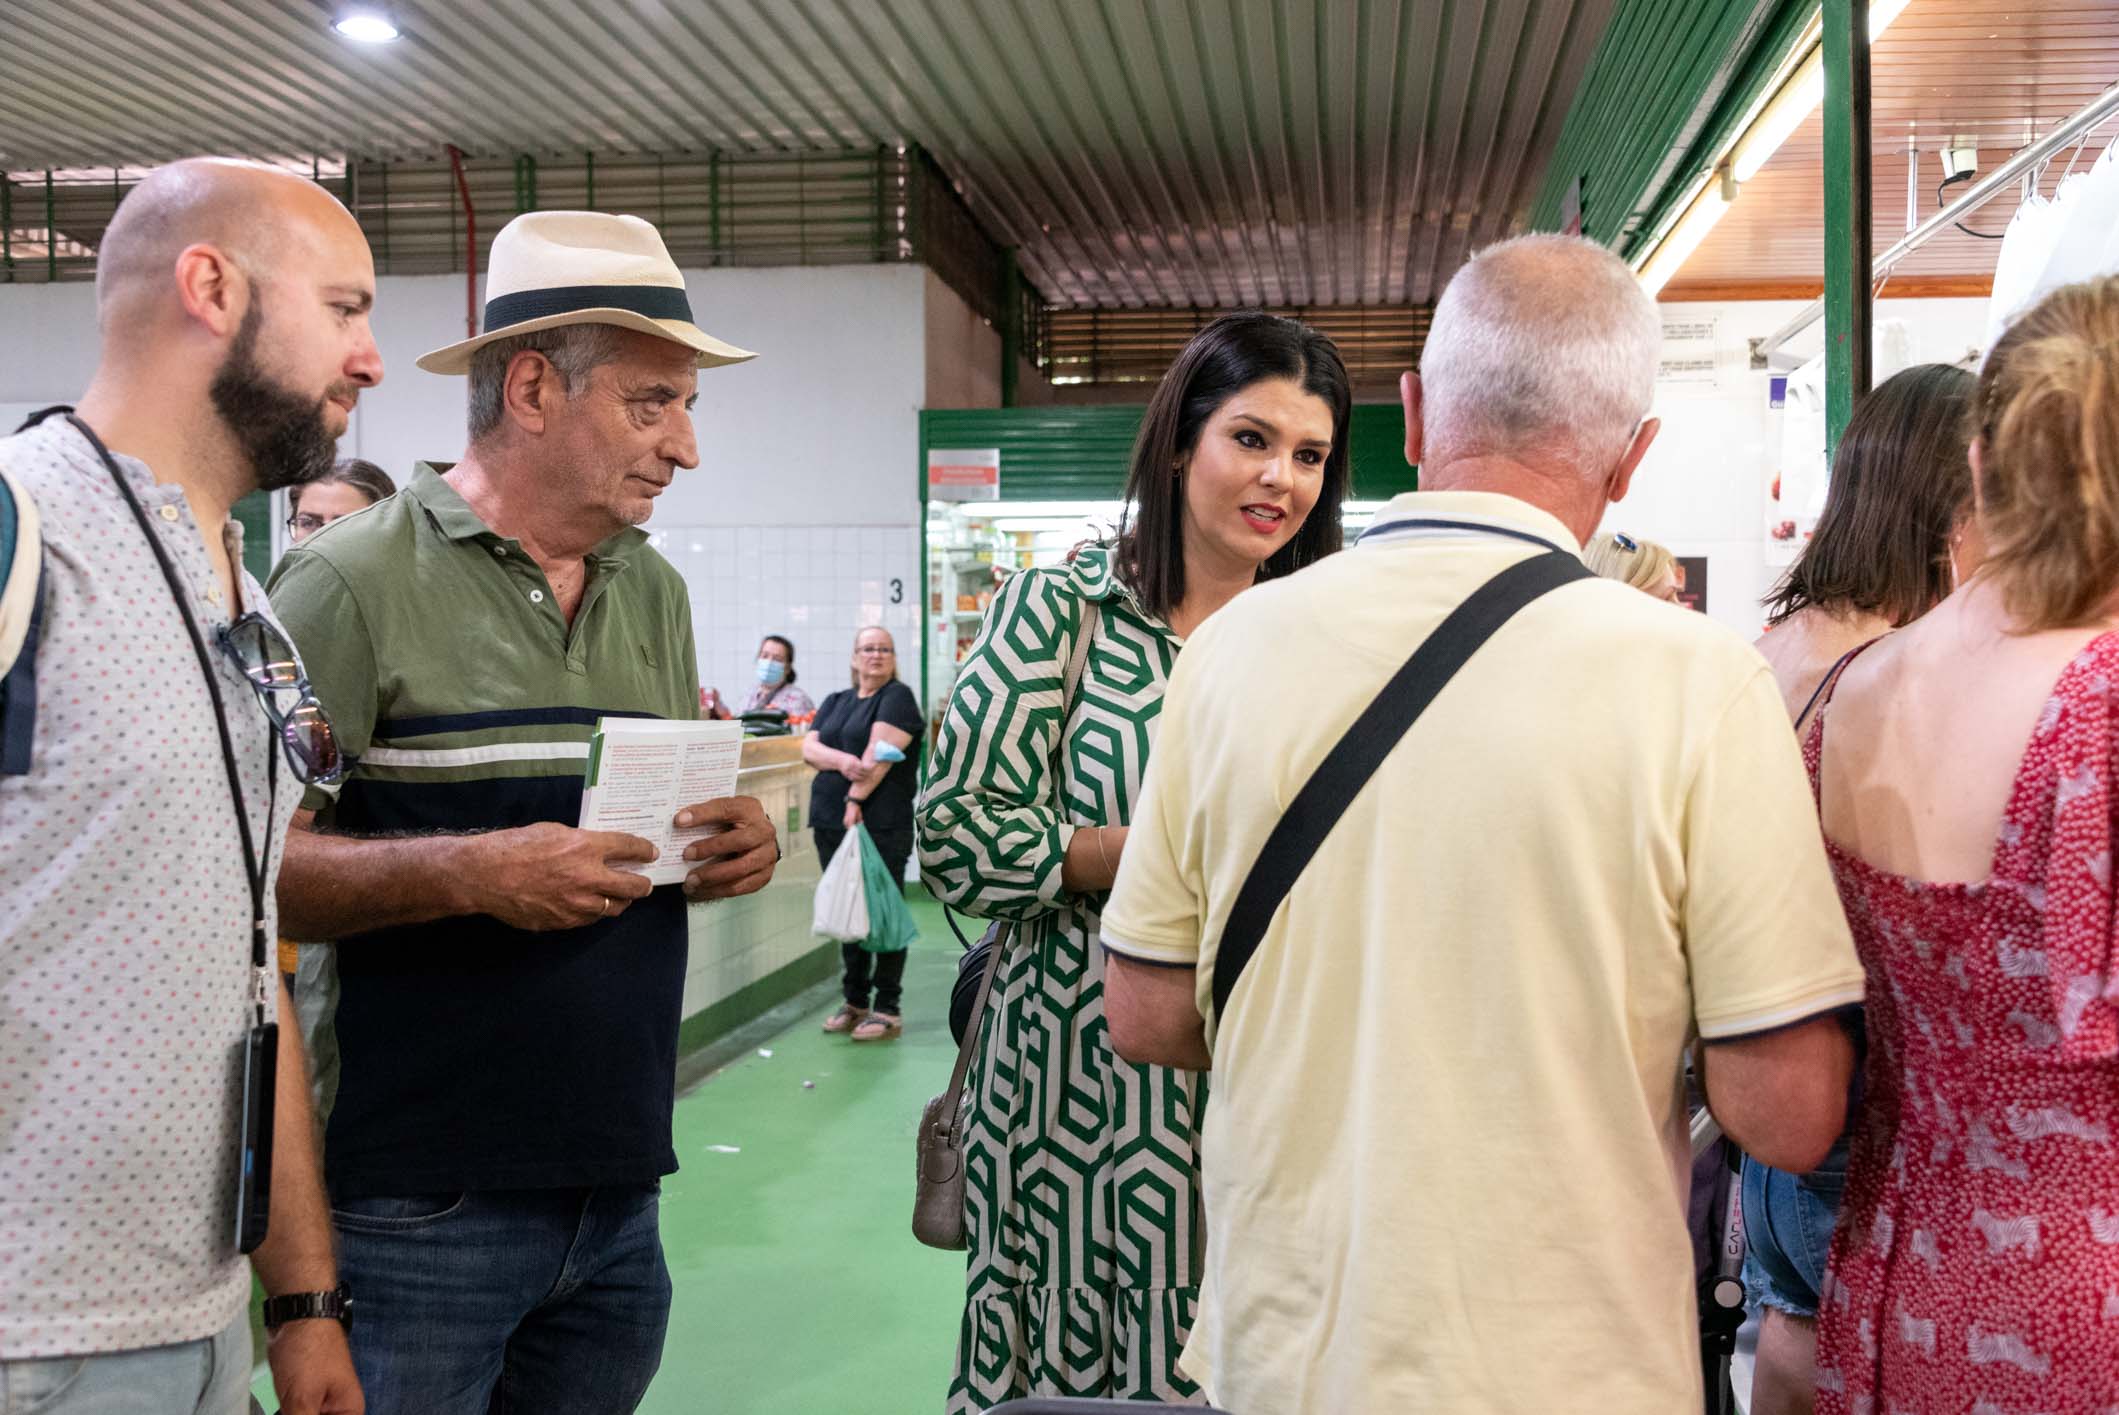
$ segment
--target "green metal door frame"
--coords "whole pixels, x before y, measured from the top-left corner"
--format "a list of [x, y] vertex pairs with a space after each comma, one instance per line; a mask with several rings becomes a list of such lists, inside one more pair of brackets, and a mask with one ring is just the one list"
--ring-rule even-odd
[[1833, 456], [1854, 406], [1871, 388], [1873, 341], [1871, 126], [1869, 0], [1823, 0], [1826, 368], [1827, 459]]

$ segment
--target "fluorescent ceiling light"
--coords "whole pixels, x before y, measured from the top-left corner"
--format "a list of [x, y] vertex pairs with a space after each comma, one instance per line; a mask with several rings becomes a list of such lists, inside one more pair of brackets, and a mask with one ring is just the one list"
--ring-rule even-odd
[[[1825, 93], [1821, 17], [1813, 21], [1800, 56], [1779, 85], [1750, 120], [1724, 156], [1732, 180], [1737, 186], [1752, 179], [1822, 102]], [[1652, 296], [1660, 290], [1700, 243], [1734, 198], [1725, 196], [1711, 203], [1704, 192], [1660, 241], [1639, 269], [1642, 282]], [[1868, 36], [1873, 44], [1905, 10], [1911, 0], [1876, 0], [1869, 10]], [[1682, 252], [1674, 265], [1666, 261], [1665, 254], [1682, 245]], [[1708, 190], [1719, 196], [1720, 179], [1710, 176]], [[1703, 212], [1703, 202], [1714, 209]]]
[[1734, 147], [1731, 163], [1732, 175], [1739, 184], [1749, 181], [1817, 108], [1824, 95], [1824, 76], [1821, 50], [1813, 50], [1787, 84], [1776, 94]]
[[1639, 279], [1645, 291], [1654, 298], [1698, 248], [1732, 204], [1718, 172], [1710, 178], [1680, 219], [1657, 246], [1653, 255], [1640, 270]]
[[[1733, 149], [1731, 164], [1734, 179], [1740, 183], [1750, 180], [1821, 103], [1824, 95], [1822, 39], [1814, 40], [1798, 66], [1748, 127]], [[1881, 0], [1869, 10], [1869, 37], [1874, 44], [1905, 9], [1911, 0]]]
[[334, 19], [333, 28], [341, 35], [362, 43], [384, 43], [400, 38], [400, 30], [388, 14], [380, 10], [364, 7], [341, 10]]
[[951, 509], [959, 512], [968, 520], [990, 521], [1006, 518], [1046, 519], [1080, 517], [1115, 517], [1125, 510], [1124, 502], [1095, 500], [1067, 501], [999, 500], [979, 503], [950, 503]]

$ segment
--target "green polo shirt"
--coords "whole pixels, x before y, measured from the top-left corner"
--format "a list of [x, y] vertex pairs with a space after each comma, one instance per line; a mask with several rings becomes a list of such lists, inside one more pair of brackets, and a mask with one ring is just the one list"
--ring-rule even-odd
[[[542, 572], [518, 542], [493, 532], [431, 465], [420, 464], [402, 493], [334, 523], [286, 555], [268, 589], [355, 769], [334, 793], [310, 793], [320, 829], [363, 836], [477, 832], [577, 820], [589, 737], [598, 716], [697, 717], [697, 669], [685, 582], [636, 529], [624, 531], [592, 552], [583, 602], [569, 627]], [[528, 934], [485, 916], [373, 931], [338, 944], [340, 1087], [326, 1130], [326, 1174], [339, 1197], [644, 1182], [676, 1169], [668, 1126], [687, 943], [682, 894], [666, 886], [614, 918], [574, 931]]]

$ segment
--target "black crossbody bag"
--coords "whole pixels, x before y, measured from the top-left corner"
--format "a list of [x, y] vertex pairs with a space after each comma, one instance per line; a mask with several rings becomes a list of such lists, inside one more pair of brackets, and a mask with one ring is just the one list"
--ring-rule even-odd
[[1594, 576], [1578, 557], [1556, 548], [1509, 567], [1481, 586], [1428, 636], [1324, 758], [1277, 822], [1238, 893], [1216, 951], [1212, 989], [1217, 1029], [1238, 979], [1293, 885], [1356, 797], [1422, 713], [1478, 649], [1525, 606], [1565, 584]]

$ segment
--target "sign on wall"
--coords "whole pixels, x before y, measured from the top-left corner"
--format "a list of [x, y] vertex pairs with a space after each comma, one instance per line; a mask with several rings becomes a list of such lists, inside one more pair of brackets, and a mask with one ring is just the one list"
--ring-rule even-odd
[[933, 500], [956, 501], [999, 500], [999, 449], [947, 449], [935, 448], [928, 451], [928, 495]]
[[1718, 322], [1712, 315], [1676, 317], [1666, 315], [1662, 322], [1663, 341], [1658, 373], [1659, 384], [1715, 384], [1719, 381]]
[[1678, 602], [1685, 607], [1703, 613], [1707, 611], [1708, 558], [1704, 556], [1690, 557], [1676, 557]]

